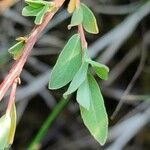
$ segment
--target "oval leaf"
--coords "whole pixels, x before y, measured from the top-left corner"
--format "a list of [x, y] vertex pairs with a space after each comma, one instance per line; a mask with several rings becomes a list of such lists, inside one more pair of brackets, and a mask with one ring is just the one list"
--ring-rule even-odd
[[106, 80], [108, 79], [108, 76], [109, 68], [103, 64], [96, 62], [92, 60], [88, 60], [88, 61], [94, 69], [96, 73], [101, 79]]
[[90, 33], [97, 34], [99, 32], [96, 19], [94, 15], [90, 9], [85, 5], [82, 3], [81, 4], [81, 5], [83, 13], [83, 26], [86, 31]]
[[10, 116], [7, 114], [8, 115], [4, 115], [4, 116], [0, 118], [0, 150], [4, 150], [8, 145], [7, 145], [9, 134], [9, 133], [11, 122]]
[[27, 6], [23, 8], [22, 13], [23, 16], [36, 16], [43, 8], [43, 6], [35, 9], [36, 8], [32, 8], [31, 6]]
[[73, 78], [79, 69], [80, 68], [82, 59], [81, 54], [81, 45], [80, 38], [78, 34], [76, 34], [71, 37], [59, 56], [55, 66], [54, 67], [51, 73], [49, 84], [49, 89], [58, 89], [64, 86], [70, 82]]
[[70, 26], [69, 24], [68, 29], [71, 29], [71, 27], [76, 26], [80, 24], [82, 24], [83, 18], [83, 12], [81, 6], [79, 6], [79, 7], [74, 10], [76, 11], [74, 11], [72, 16]]
[[77, 91], [77, 102], [83, 107], [88, 110], [89, 110], [90, 106], [91, 95], [90, 91], [87, 76], [86, 78], [83, 83], [82, 83]]
[[7, 145], [12, 145], [13, 141], [14, 141], [14, 137], [16, 128], [16, 108], [15, 103], [14, 103], [11, 109], [10, 114], [11, 121], [11, 125], [10, 129], [9, 134]]
[[87, 127], [90, 132], [98, 142], [103, 146], [106, 141], [108, 129], [108, 120], [106, 110], [104, 105], [104, 101], [98, 85], [96, 81], [92, 75], [88, 75], [88, 81], [90, 92], [90, 106], [89, 110], [85, 109], [84, 107], [80, 106], [81, 115], [84, 123], [86, 127]]
[[64, 97], [66, 97], [70, 94], [76, 91], [78, 88], [84, 81], [87, 75], [88, 67], [88, 63], [87, 62], [83, 62], [83, 63], [80, 68], [78, 72], [77, 72], [69, 86], [68, 90], [64, 93]]

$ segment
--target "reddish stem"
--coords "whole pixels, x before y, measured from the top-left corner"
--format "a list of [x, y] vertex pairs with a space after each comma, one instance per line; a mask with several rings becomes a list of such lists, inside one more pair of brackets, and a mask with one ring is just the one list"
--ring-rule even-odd
[[87, 43], [84, 32], [82, 25], [78, 25], [78, 32], [80, 36], [82, 47], [83, 51], [85, 49], [87, 49]]
[[53, 12], [49, 12], [46, 14], [42, 24], [38, 26], [35, 26], [31, 33], [30, 34], [28, 38], [24, 48], [23, 51], [23, 52], [20, 58], [15, 62], [7, 75], [2, 82], [0, 86], [0, 101], [1, 101], [3, 97], [6, 93], [10, 86], [12, 85], [16, 78], [20, 76], [21, 72], [26, 61], [35, 43], [36, 42], [39, 35], [47, 25], [48, 23], [52, 18], [59, 8], [61, 7], [65, 0], [55, 0], [52, 2], [54, 2], [57, 9]]
[[7, 108], [6, 113], [6, 114], [10, 113], [10, 111], [14, 102], [15, 98], [16, 92], [18, 81], [20, 79], [16, 78], [13, 83], [12, 86], [12, 87], [9, 99]]
[[[85, 36], [84, 30], [82, 24], [78, 25], [78, 32], [80, 36], [82, 47], [83, 51], [85, 49], [87, 49], [87, 42]], [[80, 3], [80, 0], [76, 0], [76, 7], [79, 7]]]

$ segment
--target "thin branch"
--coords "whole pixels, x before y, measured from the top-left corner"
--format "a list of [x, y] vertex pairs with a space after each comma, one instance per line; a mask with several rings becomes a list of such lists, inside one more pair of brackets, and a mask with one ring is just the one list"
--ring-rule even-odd
[[13, 103], [14, 102], [16, 93], [17, 85], [20, 79], [18, 78], [17, 77], [13, 83], [12, 88], [9, 99], [7, 108], [6, 113], [6, 114], [10, 114], [9, 113], [12, 107]]
[[44, 20], [42, 24], [38, 26], [35, 26], [28, 38], [24, 48], [23, 51], [22, 55], [21, 56], [13, 65], [8, 74], [3, 81], [0, 86], [0, 101], [1, 101], [3, 97], [6, 93], [7, 91], [13, 83], [16, 78], [19, 77], [22, 71], [22, 69], [32, 49], [40, 34], [44, 29], [47, 25], [48, 23], [52, 18], [59, 8], [61, 7], [65, 0], [54, 0], [55, 5], [57, 9], [57, 10], [53, 11], [55, 12], [50, 12], [46, 14]]

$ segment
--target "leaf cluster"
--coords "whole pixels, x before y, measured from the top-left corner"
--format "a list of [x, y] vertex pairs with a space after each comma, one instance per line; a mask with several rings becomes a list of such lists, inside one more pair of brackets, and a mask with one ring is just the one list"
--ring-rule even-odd
[[[106, 141], [108, 129], [108, 119], [107, 114], [104, 103], [103, 97], [100, 90], [99, 86], [89, 69], [91, 67], [95, 72], [97, 76], [103, 80], [107, 80], [108, 76], [109, 68], [102, 64], [92, 60], [88, 55], [88, 48], [83, 48], [81, 42], [81, 38], [79, 34], [74, 34], [69, 40], [65, 46], [60, 54], [56, 63], [51, 73], [49, 83], [49, 89], [57, 89], [61, 88], [70, 83], [67, 91], [63, 95], [66, 99], [68, 96], [76, 91], [76, 99], [79, 105], [82, 118], [85, 125], [89, 130], [90, 132], [102, 146]], [[89, 33], [96, 34], [99, 32], [97, 22], [95, 17], [93, 13], [86, 5], [82, 3], [78, 6], [75, 5], [76, 0], [71, 0], [68, 7], [68, 11], [72, 14], [71, 22], [68, 28], [70, 29], [75, 26], [82, 25], [85, 31]], [[25, 16], [31, 16], [35, 17], [35, 21], [34, 21], [36, 25], [40, 25], [43, 21], [45, 14], [49, 11], [53, 11], [55, 8], [55, 3], [41, 0], [24, 0], [28, 4], [23, 8], [22, 15]], [[4, 115], [0, 120], [0, 124], [5, 127], [3, 131], [0, 131], [1, 135], [0, 140], [0, 148], [5, 148], [12, 142], [8, 142], [7, 139], [13, 139], [15, 128], [15, 123], [11, 123], [13, 119], [12, 120], [12, 115]], [[27, 39], [21, 36], [17, 41], [19, 41], [8, 50], [15, 60], [20, 57], [25, 44]]]
[[[108, 76], [109, 68], [103, 64], [93, 61], [88, 55], [88, 49], [83, 49], [81, 42], [81, 38], [79, 34], [74, 34], [69, 40], [60, 54], [56, 63], [51, 73], [49, 84], [49, 89], [58, 89], [66, 85], [70, 82], [70, 84], [66, 92], [62, 95], [66, 98], [71, 94], [76, 91], [77, 91], [76, 95], [76, 99], [79, 105], [81, 113], [82, 118], [84, 123], [96, 140], [102, 145], [105, 143], [107, 136], [108, 124], [108, 120], [106, 110], [104, 104], [104, 100], [98, 85], [92, 74], [90, 73], [89, 69], [90, 65], [92, 68], [99, 77], [104, 80], [107, 80]], [[68, 27], [69, 29], [74, 26], [82, 25], [87, 32], [95, 34], [98, 33], [98, 28], [95, 16], [92, 12], [87, 6], [81, 3], [76, 9], [70, 6], [74, 4], [72, 0], [68, 7], [70, 7], [70, 13], [74, 9], [73, 15], [72, 16], [70, 25]]]
[[49, 84], [49, 89], [58, 89], [66, 85], [70, 82], [71, 82], [67, 90], [64, 94], [64, 98], [76, 91], [77, 91], [77, 95], [76, 98], [81, 110], [81, 115], [85, 124], [90, 131], [92, 135], [96, 138], [99, 143], [103, 145], [105, 142], [107, 134], [107, 128], [108, 124], [107, 115], [104, 104], [103, 98], [97, 83], [93, 76], [91, 74], [88, 69], [91, 66], [94, 70], [97, 75], [102, 79], [106, 80], [108, 78], [108, 74], [109, 70], [108, 67], [100, 63], [94, 61], [90, 59], [85, 48], [84, 53], [83, 57], [82, 55], [82, 48], [80, 40], [80, 36], [78, 34], [74, 34], [69, 40], [60, 54], [56, 63], [51, 73]]
[[25, 0], [25, 1], [27, 4], [28, 5], [24, 7], [22, 11], [22, 15], [25, 16], [31, 16], [35, 17], [35, 21], [33, 22], [37, 25], [40, 25], [42, 22], [44, 18], [44, 16], [48, 11], [52, 11], [53, 10], [55, 5], [54, 4], [53, 2], [50, 2], [42, 0]]

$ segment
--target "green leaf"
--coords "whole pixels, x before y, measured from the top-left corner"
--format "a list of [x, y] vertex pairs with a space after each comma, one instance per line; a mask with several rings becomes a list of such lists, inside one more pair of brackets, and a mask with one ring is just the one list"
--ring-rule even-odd
[[26, 3], [30, 6], [34, 8], [44, 7], [43, 6], [45, 5], [54, 6], [54, 2], [50, 2], [41, 0], [25, 0]]
[[89, 59], [88, 61], [94, 69], [96, 73], [101, 79], [106, 80], [108, 79], [108, 76], [109, 68], [103, 64], [93, 61], [94, 60]]
[[64, 86], [70, 82], [73, 78], [79, 69], [81, 65], [82, 60], [81, 53], [81, 45], [80, 38], [78, 34], [75, 34], [70, 38], [68, 42], [65, 46], [60, 55], [51, 73], [49, 84], [49, 89], [58, 89]]
[[86, 31], [90, 33], [97, 34], [99, 32], [96, 19], [94, 15], [90, 9], [85, 5], [82, 3], [81, 2], [81, 6], [83, 13], [83, 26]]
[[45, 13], [49, 10], [49, 6], [47, 5], [45, 5], [39, 13], [38, 13], [34, 22], [35, 24], [40, 25], [42, 23]]
[[83, 83], [82, 83], [77, 91], [77, 102], [83, 107], [88, 110], [89, 110], [90, 106], [91, 95], [90, 91], [87, 76], [86, 78]]
[[19, 58], [22, 52], [23, 46], [24, 48], [24, 44], [25, 42], [24, 41], [20, 41], [18, 42], [10, 48], [9, 48], [8, 52], [13, 55], [13, 57], [15, 60]]
[[9, 135], [9, 133], [11, 122], [10, 116], [7, 114], [6, 114], [0, 118], [0, 150], [3, 150], [8, 146], [7, 143]]
[[88, 63], [87, 62], [83, 62], [80, 68], [76, 74], [75, 75], [72, 81], [69, 86], [68, 90], [64, 93], [64, 97], [66, 97], [70, 94], [76, 91], [78, 88], [84, 81], [87, 75], [88, 67]]
[[80, 106], [81, 115], [84, 123], [86, 127], [87, 127], [90, 132], [98, 142], [102, 145], [104, 145], [106, 141], [107, 137], [108, 127], [108, 122], [107, 113], [105, 107], [103, 98], [98, 85], [96, 81], [92, 75], [88, 75], [88, 81], [90, 92], [90, 106], [89, 110], [85, 109], [84, 107]]
[[16, 128], [16, 108], [15, 103], [14, 103], [11, 109], [10, 114], [11, 121], [11, 125], [10, 129], [9, 134], [7, 145], [12, 145], [13, 141], [14, 141], [14, 137]]
[[68, 29], [71, 29], [71, 27], [76, 26], [80, 24], [82, 24], [83, 18], [83, 12], [81, 6], [79, 6], [79, 7], [74, 10], [76, 11], [74, 11], [72, 16], [70, 26], [69, 24]]
[[41, 0], [25, 0], [26, 3], [33, 8], [39, 8], [44, 6], [44, 5]]
[[43, 6], [35, 9], [36, 8], [32, 8], [31, 6], [27, 6], [23, 8], [22, 13], [23, 16], [36, 16], [43, 8]]

